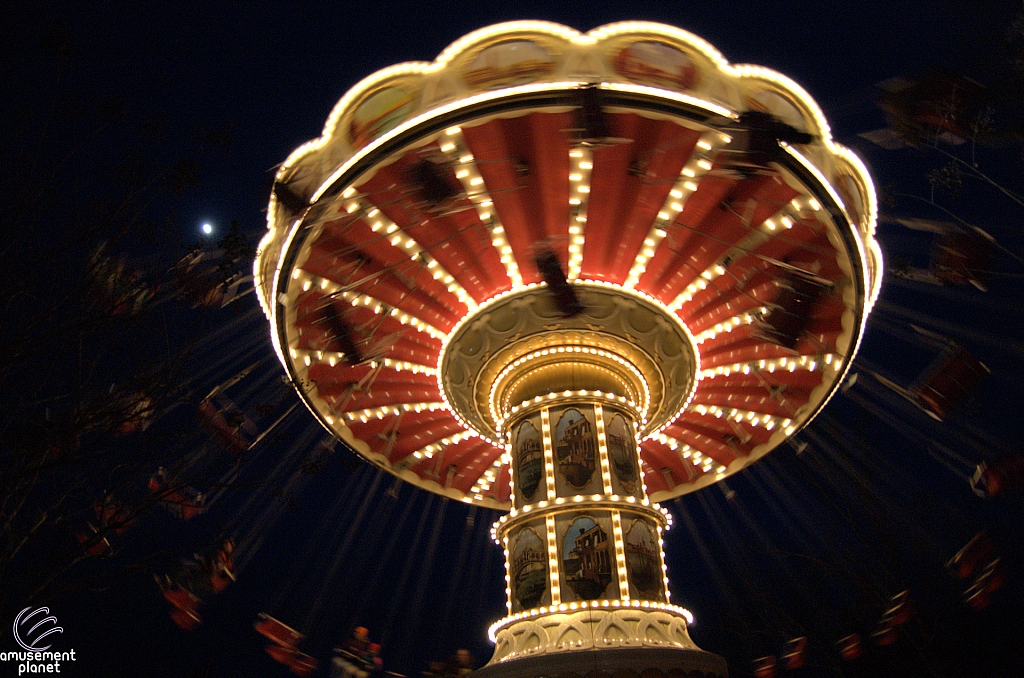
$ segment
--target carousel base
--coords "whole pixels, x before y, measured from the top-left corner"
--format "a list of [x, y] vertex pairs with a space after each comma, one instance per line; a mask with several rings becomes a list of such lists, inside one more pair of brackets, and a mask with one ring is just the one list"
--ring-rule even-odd
[[727, 662], [720, 656], [698, 649], [641, 647], [619, 648], [595, 648], [515, 658], [485, 666], [472, 674], [476, 678], [728, 678]]

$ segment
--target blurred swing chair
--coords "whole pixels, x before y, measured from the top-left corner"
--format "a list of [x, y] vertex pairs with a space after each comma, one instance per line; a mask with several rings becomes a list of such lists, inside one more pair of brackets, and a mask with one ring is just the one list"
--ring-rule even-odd
[[970, 481], [972, 489], [977, 495], [986, 498], [991, 498], [1007, 493], [1018, 492], [1024, 485], [1024, 458], [1017, 454], [1003, 453], [990, 460], [983, 461], [978, 464]]
[[1007, 570], [1001, 559], [996, 556], [996, 547], [985, 532], [980, 532], [947, 562], [947, 568], [958, 580], [971, 580], [971, 584], [964, 592], [964, 601], [975, 610], [982, 610], [991, 603], [992, 595], [1007, 582]]
[[907, 399], [932, 418], [941, 422], [954, 410], [972, 396], [982, 381], [990, 372], [989, 368], [979, 361], [963, 347], [951, 340], [943, 338], [915, 327], [915, 329], [945, 343], [945, 349], [922, 373], [915, 384], [909, 389], [874, 372], [870, 372], [877, 380], [899, 395]]
[[90, 522], [86, 523], [87, 531], [81, 531], [75, 534], [77, 541], [82, 544], [88, 554], [94, 556], [102, 556], [108, 554], [112, 548], [107, 535], [120, 535], [135, 524], [130, 517], [128, 511], [117, 502], [109, 492], [94, 503], [93, 509], [96, 516], [98, 526]]
[[847, 661], [852, 661], [860, 658], [863, 654], [863, 648], [860, 634], [856, 633], [852, 633], [844, 637], [837, 642], [837, 647], [839, 651], [841, 658]]
[[890, 606], [883, 615], [876, 631], [872, 633], [872, 638], [877, 645], [882, 647], [894, 644], [899, 637], [899, 629], [909, 621], [913, 613], [913, 608], [910, 603], [909, 592], [905, 590], [891, 597]]
[[226, 449], [231, 455], [237, 457], [247, 450], [252, 444], [258, 431], [255, 425], [235, 403], [225, 394], [226, 390], [240, 381], [252, 371], [259, 362], [255, 362], [243, 369], [214, 388], [200, 403], [197, 414], [200, 422]]
[[720, 129], [733, 139], [719, 154], [718, 161], [723, 166], [714, 172], [742, 179], [774, 174], [778, 171], [772, 167], [772, 163], [781, 163], [788, 155], [784, 146], [789, 144], [804, 145], [814, 141], [815, 136], [791, 126], [768, 112], [756, 110], [748, 110], [739, 114], [738, 118], [725, 120]]
[[570, 103], [573, 107], [573, 118], [572, 127], [561, 130], [568, 133], [574, 147], [596, 148], [631, 143], [632, 139], [612, 136], [610, 121], [605, 108], [607, 93], [596, 84], [586, 84], [574, 90], [570, 96]]
[[892, 274], [900, 278], [937, 285], [949, 285], [961, 287], [972, 286], [981, 291], [987, 291], [988, 271], [991, 266], [995, 245], [995, 239], [979, 227], [963, 227], [951, 222], [914, 218], [889, 218], [890, 222], [902, 225], [908, 229], [936, 234], [930, 257], [928, 268], [919, 268], [896, 259], [889, 268]]
[[911, 392], [923, 410], [938, 421], [944, 420], [950, 412], [969, 398], [990, 370], [960, 345], [950, 341], [949, 347], [923, 374]]
[[586, 309], [580, 301], [574, 287], [568, 281], [557, 255], [549, 248], [541, 248], [535, 256], [535, 263], [548, 288], [548, 292], [555, 307], [564, 318], [571, 318], [577, 316]]
[[780, 658], [786, 671], [794, 671], [805, 666], [805, 655], [808, 639], [803, 636], [789, 639], [785, 644], [778, 659], [773, 655], [757, 658], [753, 664], [753, 673], [756, 678], [775, 678], [778, 674], [779, 660]]
[[805, 652], [807, 644], [807, 637], [798, 637], [792, 639], [787, 642], [781, 655], [787, 670], [794, 670], [803, 667], [805, 662]]
[[84, 547], [86, 552], [91, 556], [103, 556], [107, 554], [111, 551], [111, 546], [107, 537], [91, 522], [86, 523], [88, 531], [81, 531], [76, 534], [76, 539]]
[[147, 488], [171, 514], [187, 522], [206, 511], [203, 493], [191, 487], [172, 487], [167, 480], [165, 468], [160, 467], [157, 472], [150, 477], [147, 483]]
[[193, 308], [222, 308], [243, 297], [256, 289], [248, 285], [254, 280], [253, 276], [240, 273], [229, 273], [224, 264], [229, 263], [223, 250], [214, 251], [196, 250], [183, 257], [173, 268], [171, 272], [174, 279], [178, 297]]
[[788, 349], [793, 350], [812, 320], [811, 313], [817, 300], [830, 289], [831, 283], [809, 273], [787, 268], [775, 278], [778, 293], [773, 301], [766, 305], [768, 310], [755, 323], [755, 334], [761, 338]]
[[297, 648], [298, 643], [305, 638], [303, 634], [266, 613], [259, 613], [257, 621], [254, 625], [254, 630], [272, 642], [265, 649], [270, 657], [285, 666], [293, 673], [299, 676], [308, 676], [318, 668], [318, 662], [311, 656], [301, 652]]
[[940, 143], [958, 146], [978, 133], [971, 128], [983, 114], [992, 101], [984, 86], [963, 76], [937, 71], [914, 78], [891, 78], [877, 84], [877, 105], [887, 114], [887, 127], [858, 135], [886, 149], [913, 148]]
[[234, 567], [231, 555], [234, 548], [234, 542], [229, 537], [215, 551], [206, 555], [194, 554], [192, 558], [181, 559], [170, 574], [155, 575], [155, 579], [164, 597], [171, 606], [170, 615], [173, 622], [185, 631], [193, 631], [201, 622], [199, 607], [203, 602], [202, 596], [219, 593], [231, 582], [235, 580]]
[[88, 287], [86, 293], [88, 298], [103, 311], [113, 316], [134, 315], [142, 310], [156, 295], [158, 288], [147, 284], [141, 271], [129, 266], [123, 257], [115, 260], [106, 243], [101, 243], [91, 256], [88, 265]]
[[757, 678], [775, 678], [777, 675], [777, 660], [775, 656], [766, 656], [754, 660], [753, 665], [753, 675]]

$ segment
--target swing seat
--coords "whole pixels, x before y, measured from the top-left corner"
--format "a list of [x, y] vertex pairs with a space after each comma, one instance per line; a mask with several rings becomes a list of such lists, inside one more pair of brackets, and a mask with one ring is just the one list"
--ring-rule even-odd
[[286, 648], [295, 649], [297, 645], [305, 636], [299, 632], [276, 619], [264, 613], [259, 613], [259, 619], [254, 626], [256, 631], [277, 645]]
[[844, 660], [851, 661], [860, 658], [863, 652], [860, 635], [855, 633], [842, 638], [838, 643], [840, 655]]
[[577, 295], [573, 286], [568, 282], [557, 255], [549, 248], [535, 255], [535, 263], [538, 271], [543, 277], [555, 307], [562, 316], [568, 318], [575, 317], [585, 310]]
[[166, 600], [175, 608], [184, 612], [194, 615], [200, 603], [200, 599], [190, 592], [177, 585], [171, 587], [163, 590], [163, 594]]
[[170, 612], [171, 619], [182, 629], [186, 631], [191, 631], [198, 627], [201, 622], [201, 618], [194, 612], [187, 611], [176, 608], [172, 608]]
[[994, 546], [985, 532], [980, 532], [947, 563], [947, 567], [960, 579], [967, 579], [973, 577], [981, 568], [984, 563], [989, 562], [994, 553]]
[[807, 637], [799, 637], [788, 641], [783, 651], [782, 657], [785, 661], [787, 670], [792, 670], [800, 668], [804, 665], [804, 653], [807, 643]]
[[773, 655], [759, 658], [754, 661], [754, 676], [757, 678], [775, 678], [776, 674], [776, 659]]
[[175, 511], [181, 519], [187, 521], [192, 519], [201, 514], [205, 511], [205, 507], [195, 502], [193, 502], [183, 498], [175, 503], [177, 507]]
[[166, 483], [156, 476], [152, 476], [147, 483], [147, 487], [150, 492], [157, 495], [164, 506], [173, 514], [185, 521], [191, 520], [205, 511], [202, 501], [202, 494], [193, 488], [184, 488], [180, 490], [166, 490]]
[[811, 313], [816, 302], [826, 289], [820, 282], [809, 277], [790, 271], [778, 279], [779, 293], [762, 319], [757, 323], [759, 332], [765, 339], [785, 348], [793, 349], [811, 322]]
[[971, 485], [974, 492], [980, 496], [989, 498], [997, 496], [1003, 492], [1019, 490], [1024, 483], [1024, 458], [1017, 455], [1002, 455], [987, 462], [983, 462], [978, 465], [971, 480]]
[[225, 574], [218, 573], [211, 576], [210, 583], [215, 593], [220, 593], [234, 580]]
[[232, 455], [236, 456], [248, 449], [252, 441], [248, 435], [255, 427], [244, 414], [229, 400], [223, 396], [218, 396], [216, 405], [212, 399], [204, 400], [199, 407], [198, 414], [201, 422]]
[[989, 373], [989, 369], [960, 346], [954, 345], [930, 367], [918, 385], [911, 391], [922, 410], [941, 422], [949, 413], [968, 398], [975, 390], [983, 377]]
[[992, 594], [1002, 588], [1007, 579], [1006, 568], [998, 557], [991, 562], [977, 579], [974, 585], [965, 592], [965, 600], [973, 609], [982, 610], [990, 604]]
[[200, 494], [194, 490], [189, 493], [194, 494], [196, 498], [190, 499], [184, 492], [176, 491], [167, 494], [161, 499], [165, 506], [172, 513], [183, 520], [187, 521], [192, 519], [204, 512], [205, 510], [198, 498]]
[[883, 625], [881, 628], [873, 633], [872, 637], [877, 645], [881, 647], [889, 646], [894, 644], [898, 638], [898, 630], [895, 626]]
[[[111, 547], [105, 536], [93, 545], [86, 548], [86, 552], [90, 555], [95, 556], [100, 556], [110, 551]], [[76, 534], [77, 541], [84, 545], [93, 537], [83, 531]], [[94, 536], [99, 531], [90, 523], [88, 525]]]
[[98, 502], [94, 505], [94, 511], [101, 522], [119, 535], [128, 529], [133, 526], [133, 521], [129, 519], [127, 511], [123, 508], [115, 503], [111, 502], [106, 503]]
[[931, 266], [932, 273], [940, 280], [949, 284], [960, 286], [972, 285], [982, 290], [985, 289], [983, 272], [988, 268], [992, 253], [992, 242], [977, 233], [954, 232], [946, 235], [936, 247]]
[[905, 624], [910, 618], [912, 614], [912, 607], [909, 602], [909, 591], [902, 591], [891, 598], [892, 605], [886, 612], [883, 618], [890, 625], [895, 627]]
[[291, 672], [300, 676], [308, 676], [318, 668], [318, 662], [312, 657], [293, 648], [283, 647], [279, 645], [270, 645], [265, 648], [267, 653], [276, 661], [288, 667]]

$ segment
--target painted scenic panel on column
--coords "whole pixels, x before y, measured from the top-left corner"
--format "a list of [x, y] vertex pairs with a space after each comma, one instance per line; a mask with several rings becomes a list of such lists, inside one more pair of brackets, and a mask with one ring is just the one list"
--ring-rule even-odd
[[614, 493], [621, 495], [642, 496], [642, 485], [640, 481], [639, 462], [636, 446], [636, 441], [631, 424], [622, 414], [605, 410], [605, 434], [610, 465], [612, 473], [612, 485]]
[[559, 496], [571, 496], [576, 494], [600, 491], [600, 474], [596, 472], [598, 460], [597, 443], [593, 407], [575, 406], [552, 411], [551, 421], [555, 423], [552, 442], [555, 462], [558, 471], [556, 485]]
[[[510, 573], [512, 596], [512, 611], [516, 612], [549, 604], [548, 585], [547, 547], [544, 541], [533, 527], [525, 527], [513, 537], [510, 544]], [[538, 528], [543, 529], [542, 523]]]
[[631, 596], [649, 600], [664, 601], [663, 573], [656, 529], [642, 519], [636, 519], [626, 529], [624, 537], [627, 575]]
[[543, 468], [543, 445], [538, 416], [522, 422], [515, 431], [513, 442], [513, 454], [515, 462], [515, 490], [524, 503], [531, 503], [544, 498], [544, 493], [537, 490], [542, 486]]
[[[606, 593], [615, 571], [614, 562], [614, 549], [610, 531], [589, 516], [579, 516], [569, 524], [562, 537], [562, 580], [579, 600], [592, 600], [606, 597]], [[563, 600], [567, 597], [563, 594]]]

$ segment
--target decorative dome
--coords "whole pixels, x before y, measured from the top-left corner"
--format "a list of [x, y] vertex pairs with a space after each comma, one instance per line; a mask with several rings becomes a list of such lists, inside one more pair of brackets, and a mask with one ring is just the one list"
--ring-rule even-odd
[[364, 458], [409, 482], [445, 495], [499, 509], [511, 507], [505, 419], [518, 407], [567, 390], [614, 400], [638, 415], [643, 480], [653, 502], [696, 490], [745, 467], [790, 438], [826, 404], [851, 363], [880, 284], [881, 256], [874, 235], [876, 200], [866, 168], [850, 151], [834, 143], [819, 107], [796, 83], [766, 68], [731, 65], [704, 40], [669, 26], [634, 22], [611, 24], [583, 34], [553, 23], [517, 22], [490, 26], [458, 40], [431, 63], [398, 64], [364, 79], [343, 97], [329, 117], [322, 136], [294, 151], [278, 173], [255, 271], [257, 292], [271, 324], [275, 349], [308, 407], [322, 424]]

